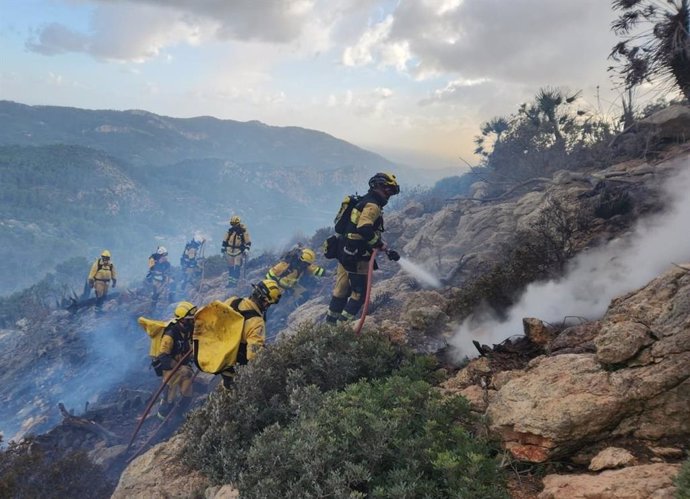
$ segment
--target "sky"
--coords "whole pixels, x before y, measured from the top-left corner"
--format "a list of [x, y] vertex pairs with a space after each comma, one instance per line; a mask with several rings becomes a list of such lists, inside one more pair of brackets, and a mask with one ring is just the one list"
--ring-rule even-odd
[[242, 121], [257, 120], [274, 126], [297, 126], [319, 130], [408, 165], [429, 168], [464, 168], [464, 161], [475, 163], [473, 140], [482, 123], [494, 117], [509, 115], [546, 85], [582, 92], [583, 106], [606, 113], [620, 100], [607, 71], [609, 53], [616, 40], [609, 27], [614, 17], [608, 0], [29, 0], [0, 0], [0, 98], [33, 105], [57, 105], [96, 109], [141, 109], [173, 117], [211, 116]]

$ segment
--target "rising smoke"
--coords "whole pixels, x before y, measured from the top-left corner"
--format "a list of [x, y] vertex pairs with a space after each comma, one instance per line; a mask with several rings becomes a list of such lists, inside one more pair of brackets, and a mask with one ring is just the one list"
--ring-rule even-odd
[[470, 342], [475, 339], [486, 344], [498, 343], [510, 336], [522, 333], [522, 317], [536, 317], [549, 322], [562, 322], [565, 316], [577, 316], [593, 319], [601, 317], [612, 299], [622, 294], [639, 288], [670, 267], [673, 262], [690, 261], [690, 231], [688, 227], [690, 216], [690, 170], [684, 169], [666, 182], [663, 191], [667, 208], [663, 213], [640, 220], [630, 233], [603, 246], [580, 254], [571, 263], [561, 279], [529, 285], [518, 303], [510, 309], [504, 321], [485, 315], [472, 316], [466, 319], [449, 343], [458, 350], [459, 357], [474, 353]]
[[114, 388], [125, 383], [131, 388], [138, 388], [150, 381], [156, 383], [155, 377], [148, 368], [146, 335], [141, 332], [131, 318], [123, 315], [103, 316], [94, 321], [91, 310], [86, 312], [73, 328], [38, 332], [28, 331], [22, 334], [12, 346], [14, 355], [31, 355], [33, 367], [28, 371], [12, 371], [12, 383], [0, 392], [0, 433], [4, 434], [4, 441], [17, 440], [27, 433], [38, 434], [48, 430], [63, 419], [57, 407], [61, 401], [67, 409], [78, 415], [84, 411], [87, 402], [92, 405]]

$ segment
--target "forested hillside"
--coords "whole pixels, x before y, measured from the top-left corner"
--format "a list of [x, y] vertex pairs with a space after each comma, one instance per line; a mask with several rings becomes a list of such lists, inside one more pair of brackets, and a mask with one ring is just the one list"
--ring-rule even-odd
[[258, 249], [270, 249], [284, 246], [297, 234], [311, 232], [330, 223], [342, 196], [363, 187], [373, 171], [395, 168], [407, 187], [422, 177], [412, 169], [391, 165], [386, 159], [321, 132], [292, 127], [272, 127], [256, 122], [244, 123], [207, 117], [184, 119], [168, 118], [141, 111], [96, 111], [45, 106], [29, 106], [1, 100], [0, 161], [0, 271], [5, 277], [0, 284], [0, 295], [28, 286], [60, 263], [74, 256], [93, 258], [104, 248], [110, 249], [125, 281], [140, 279], [145, 272], [145, 257], [160, 244], [168, 248], [175, 259], [194, 232], [201, 232], [209, 242], [208, 251], [218, 251], [231, 214], [239, 214], [248, 225]]

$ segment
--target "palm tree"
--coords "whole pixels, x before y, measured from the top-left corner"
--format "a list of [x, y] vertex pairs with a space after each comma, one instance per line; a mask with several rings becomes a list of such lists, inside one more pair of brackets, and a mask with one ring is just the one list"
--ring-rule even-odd
[[690, 99], [690, 0], [612, 0], [612, 8], [620, 12], [620, 16], [612, 24], [612, 31], [625, 39], [615, 45], [609, 57], [621, 64], [617, 71], [622, 78], [626, 88], [632, 88], [646, 81], [657, 79], [661, 81], [672, 81], [682, 92], [686, 99]]
[[502, 135], [510, 129], [510, 123], [506, 118], [500, 117], [496, 117], [480, 126], [481, 136], [475, 136], [474, 141], [477, 146], [474, 152], [485, 157], [487, 157], [490, 153], [485, 149], [486, 138], [493, 134], [495, 137], [493, 143], [493, 150], [500, 144]]
[[579, 92], [572, 95], [566, 95], [565, 91], [558, 88], [545, 87], [540, 89], [535, 98], [535, 103], [528, 108], [524, 108], [524, 112], [532, 124], [538, 129], [548, 130], [549, 133], [553, 135], [554, 144], [560, 147], [565, 147], [565, 140], [562, 132], [562, 128], [571, 117], [566, 113], [563, 112], [563, 105], [572, 103], [577, 99]]

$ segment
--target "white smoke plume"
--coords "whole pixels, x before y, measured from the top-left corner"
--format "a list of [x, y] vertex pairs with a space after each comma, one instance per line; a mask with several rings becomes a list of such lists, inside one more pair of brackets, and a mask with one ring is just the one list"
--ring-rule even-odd
[[680, 173], [672, 178], [665, 184], [664, 193], [667, 208], [664, 212], [640, 220], [630, 233], [603, 246], [582, 253], [573, 259], [562, 279], [528, 285], [520, 301], [507, 313], [507, 319], [501, 321], [491, 317], [474, 316], [466, 319], [449, 343], [457, 349], [460, 356], [472, 354], [474, 350], [471, 345], [473, 338], [485, 344], [498, 343], [511, 336], [522, 333], [522, 317], [534, 317], [550, 322], [560, 322], [567, 316], [577, 316], [593, 319], [601, 317], [613, 298], [641, 287], [667, 269], [675, 262], [690, 261], [690, 169], [684, 168]]

